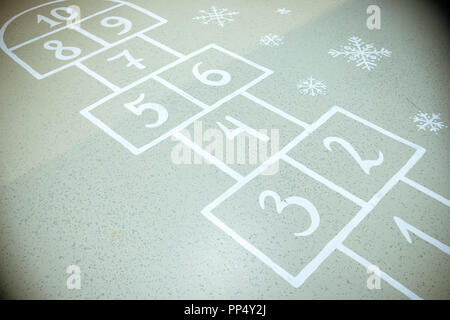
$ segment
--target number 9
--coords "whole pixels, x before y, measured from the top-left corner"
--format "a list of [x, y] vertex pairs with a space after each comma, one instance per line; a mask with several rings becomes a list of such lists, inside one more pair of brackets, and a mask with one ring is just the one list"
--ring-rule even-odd
[[[116, 35], [122, 35], [128, 32], [129, 32], [132, 27], [132, 22], [127, 19], [121, 17], [115, 16], [109, 16], [111, 17], [104, 18], [101, 22], [102, 26], [111, 28], [118, 27], [123, 25], [125, 27]], [[111, 20], [117, 22], [110, 22]]]

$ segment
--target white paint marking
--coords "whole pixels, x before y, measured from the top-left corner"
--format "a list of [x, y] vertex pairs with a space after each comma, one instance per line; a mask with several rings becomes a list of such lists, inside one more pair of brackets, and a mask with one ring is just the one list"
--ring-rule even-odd
[[106, 86], [114, 92], [119, 92], [120, 90], [120, 88], [107, 80], [80, 62], [76, 64], [77, 67], [101, 83]]
[[[202, 212], [206, 217], [234, 239], [291, 284], [295, 287], [301, 286], [306, 280], [337, 247], [341, 245], [348, 236], [373, 209], [378, 202], [397, 184], [424, 154], [425, 149], [393, 134], [337, 106], [334, 106], [314, 123], [307, 127], [305, 131], [294, 139], [280, 151], [271, 157], [248, 175], [242, 180], [237, 183], [204, 208]], [[238, 235], [212, 214], [212, 210], [218, 206], [276, 161], [281, 158], [295, 164], [286, 154], [306, 137], [313, 132], [331, 118], [336, 112], [340, 112], [398, 141], [416, 149], [415, 153], [408, 161], [372, 198], [368, 203], [354, 199], [364, 206], [356, 214], [338, 233], [332, 240], [327, 243], [324, 247], [300, 272], [297, 276], [293, 277], [282, 268], [244, 239]], [[314, 177], [317, 177], [315, 173], [301, 165], [302, 170], [305, 170]], [[332, 184], [325, 180], [321, 181], [330, 188], [337, 188]], [[351, 196], [338, 187], [338, 189], [349, 197]]]
[[408, 232], [410, 232], [414, 234], [418, 237], [447, 254], [450, 255], [450, 247], [439, 241], [413, 226], [407, 223], [402, 219], [398, 217], [394, 216], [393, 218], [403, 236], [404, 236], [409, 243], [413, 243], [411, 237]]
[[73, 24], [69, 24], [37, 37], [15, 46], [12, 49], [8, 48], [4, 42], [4, 33], [9, 24], [16, 19], [26, 13], [45, 6], [66, 1], [67, 0], [56, 0], [26, 10], [14, 16], [5, 23], [0, 30], [0, 48], [7, 54], [17, 63], [21, 66], [37, 79], [40, 80], [73, 66], [95, 55], [129, 40], [139, 35], [154, 29], [168, 22], [167, 20], [162, 18], [151, 12], [124, 1], [116, 0], [109, 0], [118, 4], [109, 8], [99, 11], [76, 22], [77, 23], [81, 22], [119, 7], [126, 5], [144, 13], [159, 21], [159, 22], [149, 27], [109, 45], [91, 53], [81, 58], [44, 74], [40, 74], [16, 55], [12, 51], [62, 30], [68, 28], [73, 28]]
[[143, 13], [148, 16], [152, 17], [157, 20], [161, 23], [164, 24], [168, 22], [169, 21], [157, 15], [156, 14], [141, 7], [129, 2], [117, 0], [114, 0], [114, 1], [122, 3], [122, 4], [132, 8]]
[[368, 203], [341, 187], [335, 184], [329, 180], [320, 175], [314, 171], [308, 168], [287, 155], [284, 155], [280, 158], [285, 161], [302, 172], [319, 182], [323, 184], [330, 189], [348, 199], [356, 204], [361, 207], [364, 207], [368, 205]]
[[84, 109], [80, 111], [81, 114], [93, 123], [102, 130], [108, 135], [124, 146], [127, 149], [135, 155], [137, 155], [140, 153], [138, 148], [137, 148], [105, 124], [100, 120]]
[[307, 211], [311, 221], [310, 225], [305, 231], [293, 234], [297, 237], [304, 237], [310, 235], [316, 231], [320, 224], [320, 216], [318, 211], [316, 207], [309, 200], [302, 197], [295, 196], [291, 196], [281, 201], [279, 194], [274, 191], [270, 190], [264, 190], [259, 197], [259, 204], [262, 209], [265, 209], [265, 201], [267, 197], [271, 197], [275, 202], [276, 210], [278, 214], [281, 214], [285, 208], [291, 205], [295, 205], [302, 208]]
[[[381, 270], [380, 277], [393, 287], [411, 299], [416, 300], [423, 300], [420, 297], [407, 288], [396, 280], [391, 277], [387, 274]], [[341, 252], [357, 262], [367, 268], [373, 264], [362, 257], [344, 245], [342, 244], [337, 247]]]
[[100, 44], [105, 47], [110, 47], [111, 45], [111, 44], [97, 36], [91, 33], [80, 27], [74, 27], [76, 26], [72, 27], [72, 30], [74, 30], [85, 36], [90, 39]]
[[301, 121], [289, 114], [288, 114], [264, 101], [247, 92], [242, 92], [241, 95], [269, 110], [296, 124], [304, 128], [308, 128], [310, 125], [305, 122]]
[[144, 34], [141, 34], [137, 36], [145, 41], [154, 45], [171, 54], [179, 58], [181, 58], [185, 57], [185, 55], [181, 53], [180, 53], [173, 49], [151, 38]]
[[336, 107], [339, 112], [373, 129], [399, 142], [409, 146], [417, 150], [421, 149], [425, 150], [424, 148], [407, 140], [396, 135], [362, 118], [344, 109], [339, 107]]
[[[9, 50], [13, 51], [18, 49], [24, 46], [51, 35], [68, 28], [74, 28], [74, 25], [89, 19], [96, 16], [107, 12], [117, 8], [123, 6], [123, 4], [119, 4], [97, 12], [89, 16], [87, 16], [81, 19], [75, 23], [73, 24], [65, 24], [64, 26], [34, 38], [17, 45], [10, 48]], [[21, 15], [27, 12], [29, 10], [27, 10], [16, 16], [11, 19], [11, 22], [20, 15]], [[61, 2], [66, 1], [68, 0], [63, 0], [59, 1], [54, 1], [57, 2]], [[31, 9], [33, 10], [39, 8], [37, 7], [33, 8]], [[52, 3], [47, 3], [43, 5], [51, 4]]]
[[202, 214], [215, 225], [224, 232], [232, 238], [239, 244], [244, 248], [255, 255], [259, 259], [268, 266], [277, 274], [289, 283], [294, 283], [294, 277], [284, 269], [280, 267], [268, 257], [257, 248], [244, 239], [215, 216], [205, 209], [203, 209]]
[[[242, 61], [264, 72], [263, 74], [250, 82], [248, 84], [233, 92], [213, 104], [214, 106], [218, 106], [230, 100], [236, 96], [243, 93], [248, 89], [261, 81], [273, 73], [273, 71], [257, 64], [238, 55], [220, 47], [215, 44], [210, 44], [179, 59], [160, 69], [155, 74], [155, 79], [191, 101], [199, 101], [198, 99], [193, 97], [179, 88], [174, 85], [169, 83], [159, 76], [163, 72], [168, 70], [175, 66], [188, 60], [193, 57], [210, 49], [215, 49], [224, 53], [232, 57]], [[202, 103], [207, 108], [212, 107]]]
[[204, 150], [194, 143], [188, 139], [182, 134], [178, 132], [174, 132], [173, 136], [185, 144], [192, 149], [192, 150], [200, 155], [213, 164], [219, 169], [230, 176], [237, 181], [241, 181], [244, 177], [232, 169], [223, 162]]
[[440, 202], [448, 207], [450, 207], [450, 200], [438, 194], [418, 183], [404, 176], [405, 177], [402, 177], [401, 181], [407, 184], [421, 192], [422, 192], [432, 198]]
[[198, 106], [206, 110], [210, 108], [211, 107], [207, 105], [199, 100], [188, 94], [174, 85], [161, 78], [157, 75], [156, 74], [153, 78], [169, 89], [175, 92], [184, 98], [194, 103]]
[[258, 139], [259, 139], [265, 142], [269, 141], [271, 139], [266, 135], [262, 133], [261, 133], [240, 121], [228, 115], [224, 118], [231, 123], [237, 127], [233, 130], [229, 129], [219, 121], [215, 123], [222, 129], [222, 130], [225, 134], [228, 140], [232, 140], [233, 139], [240, 134], [246, 132], [251, 135]]

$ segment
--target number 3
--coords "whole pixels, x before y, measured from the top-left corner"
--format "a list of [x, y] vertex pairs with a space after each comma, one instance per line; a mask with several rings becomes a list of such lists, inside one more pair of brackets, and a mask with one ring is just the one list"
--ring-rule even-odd
[[152, 124], [147, 124], [146, 127], [149, 128], [154, 128], [159, 126], [166, 122], [168, 118], [168, 113], [166, 109], [160, 105], [155, 103], [146, 103], [136, 107], [136, 105], [142, 102], [145, 96], [143, 92], [137, 100], [124, 104], [124, 107], [139, 117], [145, 110], [150, 109], [154, 111], [158, 114], [158, 118], [156, 122]]
[[304, 198], [298, 197], [289, 197], [281, 202], [280, 196], [276, 192], [269, 190], [265, 190], [260, 194], [259, 199], [259, 204], [262, 209], [266, 208], [265, 207], [265, 198], [269, 197], [273, 198], [275, 202], [277, 212], [280, 214], [287, 206], [292, 205], [296, 205], [306, 209], [311, 219], [311, 223], [308, 229], [304, 231], [299, 233], [295, 233], [295, 236], [299, 237], [302, 236], [308, 236], [315, 232], [318, 227], [320, 223], [320, 217], [318, 212], [315, 206], [311, 202]]

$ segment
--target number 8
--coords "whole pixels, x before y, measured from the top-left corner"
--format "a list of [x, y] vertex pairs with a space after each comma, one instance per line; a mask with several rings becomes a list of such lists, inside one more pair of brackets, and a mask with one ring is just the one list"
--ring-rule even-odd
[[[223, 86], [229, 83], [231, 79], [231, 75], [227, 72], [223, 70], [219, 70], [213, 69], [200, 73], [198, 68], [202, 63], [203, 62], [199, 62], [193, 67], [192, 71], [195, 77], [200, 81], [205, 84], [209, 86]], [[213, 74], [217, 74], [221, 76], [221, 80], [209, 80], [208, 77]]]

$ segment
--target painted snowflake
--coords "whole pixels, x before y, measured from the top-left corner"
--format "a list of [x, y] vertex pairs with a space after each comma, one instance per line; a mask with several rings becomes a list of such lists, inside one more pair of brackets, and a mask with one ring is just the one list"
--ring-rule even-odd
[[442, 129], [448, 127], [443, 123], [445, 122], [441, 121], [440, 114], [434, 114], [434, 112], [431, 116], [427, 113], [421, 111], [415, 115], [412, 119], [418, 128], [418, 130], [425, 131], [426, 131], [428, 127], [430, 132], [435, 132], [436, 134]]
[[284, 8], [279, 8], [275, 11], [273, 12], [278, 13], [280, 13], [278, 14], [285, 15], [291, 13], [291, 10]]
[[193, 20], [197, 20], [202, 22], [204, 24], [214, 23], [220, 26], [220, 27], [224, 27], [226, 23], [234, 21], [233, 20], [233, 16], [237, 15], [240, 13], [238, 12], [232, 12], [225, 8], [219, 9], [218, 9], [214, 6], [212, 6], [210, 10], [211, 11], [204, 10], [200, 10], [201, 15], [193, 18]]
[[270, 33], [270, 34], [263, 36], [260, 38], [260, 42], [261, 44], [266, 46], [275, 47], [279, 46], [283, 44], [283, 36], [281, 36], [274, 34]]
[[347, 62], [355, 62], [357, 67], [361, 67], [366, 70], [370, 71], [377, 65], [376, 62], [380, 61], [382, 57], [390, 57], [391, 51], [383, 48], [380, 50], [376, 49], [373, 44], [365, 44], [360, 38], [356, 37], [350, 37], [348, 40], [348, 45], [341, 46], [340, 50], [330, 49], [328, 53], [334, 58], [339, 56], [343, 56], [348, 58]]
[[317, 80], [312, 77], [309, 77], [308, 79], [300, 81], [297, 86], [297, 87], [302, 95], [308, 95], [313, 96], [322, 95], [326, 94], [326, 85], [321, 81]]

